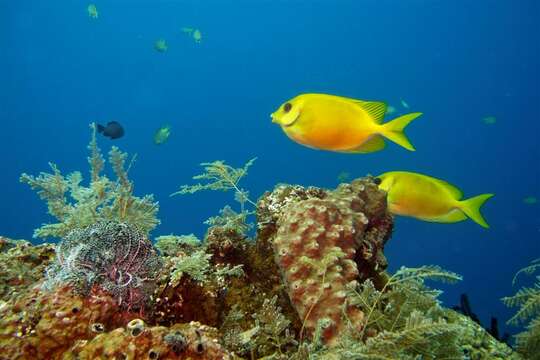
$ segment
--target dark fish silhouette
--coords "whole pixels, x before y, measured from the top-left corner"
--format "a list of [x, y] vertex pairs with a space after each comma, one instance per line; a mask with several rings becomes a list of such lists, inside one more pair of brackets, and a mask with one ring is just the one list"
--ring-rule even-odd
[[472, 310], [467, 294], [463, 293], [460, 297], [460, 304], [452, 307], [453, 310], [457, 311], [470, 318], [481, 326], [485, 328], [487, 332], [491, 334], [494, 338], [509, 345], [509, 339], [510, 335], [508, 333], [504, 333], [501, 337], [499, 332], [498, 321], [496, 317], [491, 317], [490, 326], [489, 328], [483, 326], [480, 321], [478, 317]]
[[115, 121], [111, 121], [105, 126], [98, 124], [97, 127], [98, 132], [103, 134], [103, 135], [112, 139], [116, 139], [121, 138], [124, 134], [124, 130], [121, 124]]

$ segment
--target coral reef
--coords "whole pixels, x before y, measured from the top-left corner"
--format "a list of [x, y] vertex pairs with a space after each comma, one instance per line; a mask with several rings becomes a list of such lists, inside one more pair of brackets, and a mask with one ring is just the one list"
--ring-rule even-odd
[[153, 290], [156, 279], [161, 266], [161, 261], [150, 241], [138, 228], [133, 225], [109, 221], [100, 222], [82, 229], [72, 230], [57, 246], [55, 262], [47, 268], [47, 279], [44, 285], [44, 289], [50, 289], [67, 284], [71, 285], [81, 293], [86, 294], [93, 288], [97, 287], [112, 295], [120, 306], [129, 310], [143, 308]]
[[218, 334], [216, 329], [194, 322], [187, 324], [180, 324], [169, 327], [156, 326], [152, 327], [147, 325], [141, 319], [134, 319], [123, 328], [118, 328], [112, 331], [98, 335], [90, 341], [77, 344], [72, 350], [72, 355], [67, 359], [148, 359], [152, 360], [157, 359], [226, 360], [231, 359], [231, 354], [218, 343]]
[[299, 189], [281, 186], [272, 193], [265, 196], [260, 203], [259, 212], [268, 211], [271, 218], [275, 220], [276, 231], [269, 238], [274, 248], [275, 260], [280, 269], [291, 300], [303, 322], [303, 330], [312, 336], [320, 320], [324, 322], [323, 338], [325, 343], [332, 345], [345, 329], [345, 325], [351, 325], [360, 331], [364, 321], [364, 315], [360, 309], [349, 304], [346, 289], [369, 277], [378, 277], [386, 267], [386, 261], [382, 253], [383, 247], [391, 232], [392, 220], [386, 212], [386, 204], [385, 195], [370, 178], [355, 181], [351, 184], [343, 184], [334, 191], [316, 191], [315, 197], [310, 197], [308, 192], [298, 196]]
[[92, 137], [88, 147], [91, 153], [88, 159], [90, 166], [90, 183], [88, 187], [81, 185], [83, 178], [81, 173], [77, 171], [64, 176], [55, 164], [51, 163], [52, 174], [42, 172], [37, 177], [23, 173], [20, 178], [20, 182], [27, 183], [32, 189], [37, 190], [39, 197], [47, 202], [49, 214], [55, 217], [59, 222], [44, 225], [34, 231], [34, 238], [45, 238], [52, 237], [61, 238], [67, 235], [71, 230], [83, 228], [99, 221], [113, 220], [135, 224], [147, 234], [160, 223], [156, 216], [158, 209], [158, 203], [153, 201], [153, 195], [147, 195], [141, 198], [133, 195], [133, 184], [128, 178], [128, 173], [134, 158], [126, 169], [125, 163], [128, 155], [117, 148], [113, 146], [109, 153], [109, 161], [118, 180], [114, 181], [101, 174], [104, 168], [105, 162], [96, 141], [96, 125], [92, 124]]
[[[21, 180], [31, 185], [46, 202], [57, 223], [45, 225], [34, 232], [37, 237], [61, 237], [59, 244], [33, 246], [27, 242], [0, 238], [0, 359], [285, 359], [521, 359], [506, 344], [501, 343], [468, 317], [442, 306], [436, 297], [441, 293], [426, 286], [426, 279], [451, 283], [461, 280], [460, 276], [435, 266], [402, 268], [393, 274], [388, 274], [384, 248], [393, 231], [393, 218], [386, 210], [386, 195], [371, 176], [340, 185], [334, 190], [281, 184], [255, 202], [239, 184], [254, 160], [239, 168], [234, 168], [221, 161], [203, 164], [205, 172], [195, 178], [206, 183], [180, 187], [179, 195], [205, 190], [233, 191], [240, 206], [239, 213], [226, 205], [218, 215], [204, 222], [210, 227], [201, 241], [192, 234], [158, 236], [154, 247], [147, 234], [158, 224], [157, 205], [150, 197], [136, 198], [133, 194], [133, 183], [127, 178], [126, 155], [113, 146], [109, 156], [118, 180], [114, 182], [100, 174], [105, 164], [93, 132], [90, 147], [91, 182], [88, 187], [81, 186], [81, 174], [73, 173], [65, 178], [53, 164], [53, 173], [35, 177], [23, 174]], [[516, 317], [520, 320], [532, 316], [538, 308], [533, 301]], [[527, 304], [520, 301], [533, 293], [532, 289], [524, 289], [510, 304]], [[257, 220], [255, 235], [248, 221], [254, 214]]]
[[0, 355], [0, 359], [109, 359], [113, 358], [122, 359], [228, 359], [230, 354], [219, 345], [217, 338], [217, 330], [198, 323], [178, 324], [168, 328], [147, 326], [142, 319], [133, 319], [122, 327], [123, 319], [117, 316], [118, 308], [114, 299], [104, 292], [94, 291], [87, 296], [78, 295], [71, 287], [63, 287], [51, 292], [41, 292], [35, 290], [11, 306], [0, 309], [0, 347], [3, 351]]
[[44, 269], [50, 264], [53, 259], [55, 254], [54, 245], [50, 244], [44, 244], [36, 246], [32, 246], [30, 242], [22, 240], [14, 240], [0, 236], [0, 300], [7, 301], [12, 298], [15, 298], [26, 291], [37, 282], [43, 278]]
[[114, 300], [105, 293], [97, 291], [85, 296], [78, 295], [69, 287], [63, 287], [51, 292], [44, 292], [34, 289], [19, 299], [8, 303], [0, 309], [0, 346], [1, 350], [0, 359], [60, 359], [71, 347], [77, 341], [91, 338], [114, 325], [114, 316], [116, 308]]

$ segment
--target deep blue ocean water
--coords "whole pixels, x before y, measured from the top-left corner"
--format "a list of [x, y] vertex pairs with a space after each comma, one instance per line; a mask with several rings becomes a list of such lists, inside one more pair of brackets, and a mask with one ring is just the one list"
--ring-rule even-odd
[[[540, 256], [540, 204], [524, 204], [525, 196], [540, 197], [540, 83], [540, 32], [540, 1], [437, 1], [433, 0], [333, 1], [95, 1], [100, 18], [89, 18], [86, 1], [0, 1], [0, 174], [0, 234], [8, 237], [31, 239], [33, 229], [51, 220], [37, 195], [17, 179], [23, 171], [32, 174], [50, 170], [47, 162], [55, 162], [64, 173], [80, 169], [88, 178], [87, 149], [90, 122], [120, 121], [127, 131], [123, 139], [98, 138], [104, 153], [114, 144], [139, 158], [130, 172], [137, 196], [152, 192], [160, 203], [161, 224], [151, 235], [195, 233], [202, 238], [207, 227], [202, 223], [226, 204], [234, 205], [233, 194], [210, 192], [178, 197], [168, 197], [182, 184], [191, 183], [191, 176], [200, 173], [199, 162], [221, 159], [239, 167], [252, 157], [259, 157], [243, 184], [254, 199], [280, 182], [335, 188], [341, 171], [355, 177], [395, 170], [417, 171], [447, 180], [462, 189], [467, 197], [487, 192], [496, 194], [482, 210], [491, 227], [488, 231], [470, 221], [453, 224], [436, 224], [398, 217], [395, 232], [386, 249], [391, 271], [403, 266], [436, 264], [464, 275], [464, 282], [444, 287], [443, 301], [450, 306], [458, 302], [460, 293], [468, 293], [473, 307], [485, 325], [493, 314], [503, 323], [512, 313], [498, 300], [517, 291], [510, 285], [514, 272]], [[302, 92], [322, 92], [363, 99], [382, 100], [404, 112], [399, 99], [425, 114], [409, 126], [407, 134], [418, 151], [410, 152], [389, 142], [385, 151], [364, 155], [351, 155], [312, 150], [290, 141], [268, 116], [284, 101]], [[152, 141], [154, 132], [165, 123], [173, 126], [169, 142], [157, 147]], [[199, 28], [203, 37], [199, 45], [181, 31], [182, 27]], [[159, 38], [167, 40], [169, 50], [161, 54], [153, 48]], [[495, 125], [482, 122], [485, 116], [496, 116]]]

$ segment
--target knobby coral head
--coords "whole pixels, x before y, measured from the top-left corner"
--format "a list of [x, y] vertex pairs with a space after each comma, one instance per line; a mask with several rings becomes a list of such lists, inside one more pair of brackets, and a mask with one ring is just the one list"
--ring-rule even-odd
[[147, 301], [155, 286], [155, 280], [161, 267], [161, 261], [150, 241], [136, 226], [125, 223], [110, 221], [96, 223], [85, 228], [71, 231], [58, 245], [56, 261], [47, 270], [47, 279], [44, 285], [44, 289], [50, 289], [67, 284], [74, 286], [77, 291], [83, 294], [88, 294], [91, 289], [100, 288], [109, 293], [115, 298], [119, 306], [128, 310], [144, 308]]

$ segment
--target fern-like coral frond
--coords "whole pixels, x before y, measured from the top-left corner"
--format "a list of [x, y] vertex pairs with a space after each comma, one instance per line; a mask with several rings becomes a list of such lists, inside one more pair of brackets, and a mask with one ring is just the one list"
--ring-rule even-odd
[[[503, 303], [510, 307], [518, 307], [517, 311], [507, 322], [508, 324], [517, 325], [531, 319], [527, 325], [526, 330], [520, 333], [515, 336], [517, 351], [524, 356], [524, 358], [535, 360], [540, 360], [540, 276], [536, 276], [535, 284], [531, 287], [521, 287], [515, 295], [502, 298]], [[514, 277], [513, 282], [514, 283], [518, 275], [523, 273], [529, 275], [534, 274], [540, 267], [540, 258], [532, 261], [530, 265], [519, 270]]]
[[520, 333], [515, 336], [516, 343], [516, 347], [517, 351], [529, 357], [526, 358], [533, 360], [540, 360], [540, 316], [538, 316], [529, 323], [526, 328], [526, 331]]
[[515, 285], [517, 278], [520, 274], [524, 274], [531, 275], [539, 269], [540, 269], [540, 258], [533, 260], [530, 265], [519, 270], [514, 276], [512, 281], [512, 285]]
[[193, 177], [194, 180], [200, 180], [205, 182], [198, 183], [194, 185], [182, 185], [179, 191], [172, 193], [171, 196], [188, 194], [192, 194], [199, 191], [208, 190], [218, 190], [223, 191], [234, 190], [237, 198], [255, 205], [257, 205], [247, 198], [247, 192], [239, 187], [240, 180], [248, 173], [248, 169], [252, 166], [256, 159], [255, 157], [246, 163], [242, 168], [234, 168], [223, 161], [220, 160], [208, 163], [200, 163], [204, 168], [204, 172]]
[[514, 296], [501, 299], [507, 306], [514, 307], [519, 306], [518, 310], [514, 316], [508, 320], [509, 324], [517, 325], [521, 322], [523, 322], [530, 318], [540, 314], [540, 284], [536, 284], [535, 288], [521, 288]]
[[144, 231], [149, 232], [159, 224], [157, 217], [158, 205], [154, 200], [152, 195], [137, 197], [132, 194], [133, 184], [127, 177], [129, 167], [125, 169], [125, 160], [128, 154], [122, 153], [118, 148], [113, 147], [108, 155], [117, 179], [115, 183], [104, 175], [101, 175], [105, 162], [96, 141], [96, 129], [95, 124], [91, 124], [92, 133], [89, 146], [90, 154], [88, 161], [90, 165], [90, 182], [88, 186], [82, 186], [83, 179], [81, 173], [77, 171], [65, 176], [61, 173], [57, 166], [51, 163], [52, 173], [41, 173], [37, 177], [23, 173], [20, 178], [21, 182], [29, 184], [48, 205], [49, 213], [57, 219], [57, 223], [45, 224], [34, 231], [34, 237], [65, 237], [70, 230], [85, 227], [96, 222], [106, 220], [112, 220], [134, 224]]
[[423, 266], [418, 268], [409, 268], [403, 267], [395, 273], [389, 281], [390, 285], [402, 282], [411, 281], [417, 281], [432, 280], [452, 284], [462, 280], [462, 278], [459, 274], [446, 270], [445, 270], [438, 266], [432, 265], [427, 266]]

